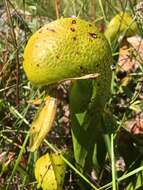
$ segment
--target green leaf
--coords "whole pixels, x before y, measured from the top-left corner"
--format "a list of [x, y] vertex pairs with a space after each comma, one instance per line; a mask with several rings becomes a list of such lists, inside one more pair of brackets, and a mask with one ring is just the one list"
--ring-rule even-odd
[[49, 97], [46, 102], [44, 106], [38, 113], [36, 117], [32, 123], [32, 125], [29, 132], [30, 136], [30, 151], [33, 152], [39, 147], [44, 139], [51, 129], [53, 125], [53, 122], [55, 118], [57, 104], [56, 103], [56, 99], [51, 97]]
[[72, 130], [72, 134], [74, 150], [74, 156], [77, 163], [81, 168], [83, 168], [85, 164], [85, 160], [87, 155], [87, 149], [85, 144], [85, 140], [86, 136], [84, 129], [84, 126], [82, 127], [86, 113], [87, 108], [92, 94], [92, 85], [91, 81], [83, 80], [79, 81], [75, 81], [75, 82], [71, 89], [70, 96], [70, 106], [71, 112]]
[[50, 154], [48, 153], [38, 159], [36, 162], [35, 167], [35, 177], [38, 183], [38, 188], [42, 187], [43, 190], [48, 190], [46, 189], [53, 190], [62, 190], [66, 169], [66, 165], [64, 161], [61, 158], [59, 154]]
[[96, 84], [93, 81], [89, 80], [78, 80], [80, 81], [76, 81], [72, 87], [70, 95], [70, 104], [71, 116], [72, 130], [72, 134], [74, 149], [74, 155], [77, 165], [78, 165], [80, 170], [84, 172], [84, 168], [87, 168], [87, 170], [90, 170], [92, 166], [96, 167], [97, 171], [100, 170], [102, 164], [103, 167], [103, 161], [105, 157], [105, 152], [106, 152], [102, 129], [101, 125], [101, 121], [102, 115], [98, 108], [99, 107], [98, 102], [96, 98], [94, 98], [96, 95], [96, 89], [92, 87]]

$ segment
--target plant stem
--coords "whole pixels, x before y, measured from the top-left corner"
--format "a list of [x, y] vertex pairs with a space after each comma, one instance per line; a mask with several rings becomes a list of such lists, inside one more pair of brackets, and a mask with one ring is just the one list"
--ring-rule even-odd
[[[78, 170], [61, 154], [60, 155], [61, 159], [74, 171], [75, 171], [76, 175], [77, 174], [85, 181], [95, 190], [98, 190], [98, 188], [92, 183]], [[52, 151], [53, 149], [53, 152], [58, 153], [60, 152], [56, 149], [58, 148], [56, 148], [46, 140], [44, 140], [47, 145], [51, 148]]]
[[55, 0], [55, 7], [56, 15], [57, 19], [60, 18], [60, 12], [61, 4], [60, 0]]
[[15, 33], [13, 24], [11, 15], [8, 2], [10, 1], [6, 0], [5, 1], [6, 12], [7, 14], [8, 20], [11, 30], [11, 35], [14, 47], [16, 50], [16, 58], [15, 56], [16, 64], [16, 105], [19, 105], [19, 67], [20, 63], [19, 58], [19, 54], [17, 42]]

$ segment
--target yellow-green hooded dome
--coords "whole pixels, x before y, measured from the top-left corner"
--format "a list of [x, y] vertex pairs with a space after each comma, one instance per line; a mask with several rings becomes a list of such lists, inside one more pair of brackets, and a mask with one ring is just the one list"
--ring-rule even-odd
[[108, 43], [103, 34], [99, 32], [97, 28], [93, 25], [85, 21], [78, 18], [61, 18], [44, 26], [31, 36], [28, 42], [24, 52], [24, 64], [23, 62], [24, 69], [28, 78], [33, 84], [38, 85], [46, 85], [60, 81], [70, 78], [79, 77], [88, 74], [94, 73], [98, 73], [102, 78], [106, 80], [111, 79], [111, 74], [110, 65], [112, 61], [111, 51]]

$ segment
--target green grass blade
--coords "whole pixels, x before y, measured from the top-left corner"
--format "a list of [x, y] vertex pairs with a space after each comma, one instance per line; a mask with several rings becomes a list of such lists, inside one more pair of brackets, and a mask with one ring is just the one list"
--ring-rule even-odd
[[23, 154], [25, 151], [25, 147], [28, 141], [29, 137], [29, 132], [26, 136], [25, 140], [24, 141], [21, 149], [19, 153], [18, 157], [16, 161], [13, 169], [10, 178], [9, 176], [9, 181], [7, 185], [5, 190], [8, 190], [10, 183], [17, 169], [19, 163], [21, 159]]
[[112, 172], [112, 184], [113, 190], [118, 190], [118, 187], [116, 177], [117, 179], [116, 174], [116, 169], [115, 162], [114, 147], [114, 136], [115, 135], [111, 134], [111, 158]]
[[101, 11], [104, 19], [104, 22], [107, 23], [106, 13], [105, 13], [102, 0], [98, 0]]
[[[60, 153], [60, 156], [67, 165], [77, 174], [86, 182], [88, 183], [86, 184], [88, 184], [95, 190], [100, 190], [91, 182], [78, 170], [62, 155]], [[60, 152], [56, 149], [58, 148], [56, 148], [46, 140], [43, 141], [56, 153]]]

